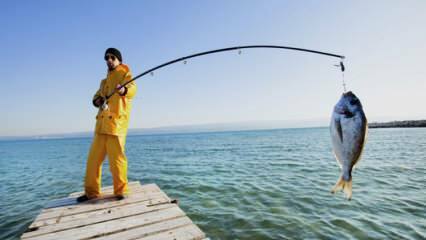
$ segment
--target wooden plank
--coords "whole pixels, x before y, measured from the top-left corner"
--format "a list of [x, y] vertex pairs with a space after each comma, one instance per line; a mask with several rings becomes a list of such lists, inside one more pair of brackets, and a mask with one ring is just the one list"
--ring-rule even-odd
[[158, 234], [147, 236], [148, 237], [136, 238], [139, 240], [202, 240], [205, 238], [205, 234], [195, 225], [191, 224], [193, 225], [188, 225], [177, 228], [164, 232], [162, 232]]
[[[142, 188], [143, 190], [147, 190], [152, 188], [159, 189], [157, 185], [155, 184], [147, 184], [141, 185], [138, 181], [128, 182], [129, 189], [132, 190], [130, 191]], [[113, 194], [113, 186], [109, 186], [101, 188], [101, 192], [104, 194]], [[68, 197], [76, 197], [80, 196], [84, 194], [84, 191], [80, 191], [78, 192], [70, 193]]]
[[[45, 207], [42, 213], [58, 211], [60, 207], [68, 207], [74, 205], [78, 205], [79, 203], [77, 202], [75, 197], [66, 197], [68, 198], [64, 198], [51, 201], [45, 205]], [[104, 195], [98, 198], [91, 200], [89, 200], [90, 203], [90, 201], [94, 202], [106, 199], [112, 199], [116, 197], [115, 195], [109, 194], [108, 195]]]
[[84, 192], [70, 193], [70, 197], [53, 201], [49, 204], [55, 208], [44, 209], [41, 213], [31, 225], [28, 232], [21, 236], [25, 240], [41, 239], [45, 240], [52, 239], [86, 239], [97, 238], [98, 240], [115, 239], [136, 239], [159, 240], [163, 239], [184, 240], [190, 239], [203, 240], [209, 240], [205, 235], [185, 214], [176, 204], [171, 204], [172, 200], [155, 184], [149, 184], [141, 186], [139, 182], [130, 182], [129, 186], [131, 193], [129, 197], [118, 202], [112, 194], [113, 190], [112, 186], [102, 188], [104, 197], [82, 203], [76, 203], [75, 198]]
[[163, 192], [159, 192], [151, 195], [131, 195], [130, 197], [120, 201], [118, 201], [114, 198], [107, 198], [99, 200], [95, 200], [77, 204], [63, 207], [59, 207], [56, 211], [41, 212], [36, 220], [39, 220], [47, 218], [62, 216], [70, 215], [83, 212], [93, 211], [106, 208], [114, 207], [131, 203], [140, 202], [144, 202], [141, 204], [150, 205], [159, 204], [159, 198], [161, 203], [165, 199], [171, 201]]
[[[112, 194], [113, 192], [113, 186], [105, 186], [107, 187], [102, 187], [101, 190], [104, 193], [108, 194]], [[131, 190], [132, 187], [141, 187], [141, 185], [139, 181], [131, 181], [133, 182], [128, 182], [128, 186]], [[80, 192], [76, 192], [69, 194], [69, 197], [77, 197], [84, 194], [84, 191], [78, 191]]]
[[163, 221], [163, 222], [156, 223], [135, 228], [131, 229], [121, 232], [109, 235], [96, 238], [96, 240], [112, 240], [121, 239], [119, 240], [128, 239], [135, 239], [149, 236], [150, 235], [157, 234], [166, 231], [185, 226], [194, 224], [188, 217], [184, 216], [180, 217]]
[[[76, 201], [76, 197], [82, 195], [80, 194], [76, 194], [78, 195], [69, 194], [74, 196], [70, 197], [54, 200], [46, 204], [45, 208], [42, 213], [47, 212], [53, 211], [57, 211], [59, 207], [75, 205], [79, 203]], [[162, 191], [154, 184], [150, 184], [149, 186], [143, 187], [139, 185], [134, 184], [131, 188], [130, 191], [130, 195], [140, 193], [148, 194], [158, 192]], [[104, 199], [113, 198], [116, 196], [108, 192], [103, 193], [103, 196], [93, 200], [91, 201], [98, 201]]]
[[29, 228], [32, 229], [41, 227], [49, 225], [73, 221], [80, 219], [88, 218], [98, 216], [96, 215], [108, 214], [112, 212], [119, 211], [128, 207], [136, 206], [137, 205], [141, 207], [147, 208], [151, 208], [169, 203], [171, 203], [169, 201], [165, 200], [165, 201], [159, 204], [149, 206], [144, 204], [140, 202], [132, 203], [130, 203], [126, 205], [120, 205], [115, 207], [102, 209], [86, 212], [69, 215], [57, 217], [38, 220], [36, 220], [31, 224]]
[[54, 224], [40, 226], [37, 230], [25, 234], [25, 238], [27, 238], [55, 232], [64, 231], [70, 229], [86, 226], [102, 222], [111, 221], [122, 218], [144, 214], [149, 212], [153, 212], [162, 210], [167, 208], [176, 207], [176, 204], [165, 204], [149, 207], [142, 205], [127, 206], [122, 208], [110, 209], [107, 211], [103, 211], [104, 214], [101, 214], [89, 216], [88, 214], [83, 214], [77, 219], [73, 221], [61, 222]]
[[[115, 197], [112, 195], [105, 195], [105, 196], [91, 200], [81, 203], [76, 202], [74, 198], [66, 198], [68, 199], [63, 201], [68, 201], [72, 202], [69, 205], [59, 206], [55, 208], [43, 209], [40, 214], [41, 215], [48, 214], [46, 213], [60, 212], [62, 213], [64, 209], [69, 210], [76, 208], [80, 208], [81, 205], [90, 205], [101, 204], [105, 202], [108, 202], [115, 201]], [[130, 194], [128, 199], [138, 198], [139, 200], [141, 194], [144, 195], [149, 196], [151, 195], [155, 197], [159, 194], [164, 194], [162, 195], [168, 198], [166, 194], [159, 189], [159, 187], [154, 184], [149, 184], [149, 186], [145, 187], [141, 191], [139, 190]], [[121, 201], [124, 202], [128, 202], [126, 201]], [[146, 196], [145, 199], [147, 199]]]
[[95, 224], [81, 227], [58, 232], [50, 233], [33, 237], [28, 237], [27, 233], [22, 236], [22, 239], [41, 240], [71, 239], [85, 239], [97, 237], [115, 233], [123, 231], [137, 227], [145, 225], [157, 223], [169, 219], [185, 216], [185, 214], [180, 208], [175, 205], [175, 206], [161, 210], [140, 215], [133, 216]]
[[65, 207], [61, 207], [59, 210], [51, 212], [43, 212], [37, 217], [35, 221], [39, 221], [48, 219], [61, 217], [73, 215], [81, 213], [95, 211], [103, 209], [112, 208], [122, 206], [129, 204], [138, 203], [142, 204], [146, 206], [168, 203], [171, 202], [167, 195], [162, 192], [158, 192], [158, 193], [150, 195], [142, 195], [144, 194], [136, 195], [130, 195], [129, 198], [119, 201], [112, 199], [105, 199], [100, 201], [88, 203], [81, 203], [76, 205]]

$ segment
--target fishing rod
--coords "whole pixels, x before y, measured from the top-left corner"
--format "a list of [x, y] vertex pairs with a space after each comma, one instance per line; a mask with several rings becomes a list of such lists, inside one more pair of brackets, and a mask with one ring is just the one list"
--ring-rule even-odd
[[[341, 58], [340, 65], [339, 64], [342, 74], [345, 70], [345, 67], [343, 63], [345, 56], [319, 51], [301, 48], [292, 47], [276, 45], [247, 45], [245, 46], [238, 46], [218, 49], [197, 53], [183, 57], [172, 60], [152, 68], [147, 70], [121, 85], [121, 87], [125, 87], [128, 84], [147, 74], [151, 73], [151, 75], [154, 71], [169, 65], [182, 61], [192, 58], [210, 54], [222, 52], [239, 50], [239, 53], [241, 53], [241, 49], [258, 48], [262, 48], [283, 49], [290, 50], [299, 51], [317, 54], [324, 55], [332, 57]], [[107, 100], [119, 90], [115, 89], [103, 99], [105, 105]]]

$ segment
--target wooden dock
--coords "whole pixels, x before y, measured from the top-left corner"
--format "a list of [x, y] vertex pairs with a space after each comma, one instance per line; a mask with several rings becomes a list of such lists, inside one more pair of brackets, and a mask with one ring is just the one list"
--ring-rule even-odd
[[82, 203], [77, 203], [75, 199], [84, 193], [80, 192], [70, 194], [68, 198], [60, 199], [51, 202], [41, 212], [27, 230], [21, 237], [21, 239], [29, 240], [44, 239], [42, 240], [55, 239], [94, 239], [98, 240], [115, 239], [172, 240], [203, 240], [207, 239], [204, 233], [186, 215], [178, 206], [176, 202], [172, 200], [155, 184], [150, 184], [142, 185], [138, 182], [130, 182], [129, 187], [131, 193], [128, 198], [120, 201], [116, 200], [112, 194], [112, 186], [102, 188], [104, 197], [92, 200]]

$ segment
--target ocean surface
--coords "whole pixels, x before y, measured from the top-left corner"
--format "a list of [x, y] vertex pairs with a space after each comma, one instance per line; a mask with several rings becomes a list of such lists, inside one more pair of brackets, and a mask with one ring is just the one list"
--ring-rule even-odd
[[[353, 199], [347, 202], [342, 193], [331, 195], [330, 190], [341, 173], [332, 153], [328, 128], [307, 128], [230, 132], [128, 136], [127, 141], [127, 155], [129, 162], [128, 180], [157, 184], [171, 197], [179, 199], [179, 205], [189, 216], [212, 240], [219, 239], [426, 239], [426, 129], [370, 129], [363, 157], [353, 174]], [[18, 239], [49, 200], [65, 197], [70, 193], [82, 190], [86, 159], [92, 138], [0, 141], [0, 239]], [[108, 166], [103, 167], [103, 185], [112, 185], [112, 180]]]

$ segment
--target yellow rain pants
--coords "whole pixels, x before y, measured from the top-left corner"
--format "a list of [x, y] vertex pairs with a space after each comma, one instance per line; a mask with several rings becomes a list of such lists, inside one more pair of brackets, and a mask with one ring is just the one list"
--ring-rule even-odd
[[86, 195], [90, 198], [99, 197], [101, 194], [100, 190], [101, 186], [102, 164], [107, 154], [109, 161], [109, 167], [113, 177], [114, 191], [114, 195], [124, 195], [128, 194], [127, 179], [127, 159], [124, 152], [125, 142], [126, 136], [118, 136], [103, 134], [95, 134], [94, 139], [89, 154], [86, 168], [85, 189]]
[[[108, 156], [110, 169], [113, 177], [114, 195], [123, 195], [128, 194], [127, 167], [127, 159], [125, 155], [125, 144], [130, 113], [132, 103], [132, 99], [136, 93], [136, 84], [133, 82], [125, 86], [126, 88], [124, 95], [114, 94], [108, 101], [108, 109], [104, 110], [100, 108], [96, 117], [95, 135], [89, 153], [86, 166], [85, 187], [85, 193], [89, 198], [100, 197], [102, 167], [102, 163], [106, 156]], [[101, 81], [100, 87], [93, 98], [93, 103], [97, 98], [107, 96], [118, 84], [122, 85], [132, 78], [128, 65], [121, 64], [113, 70], [108, 72], [107, 78]]]

